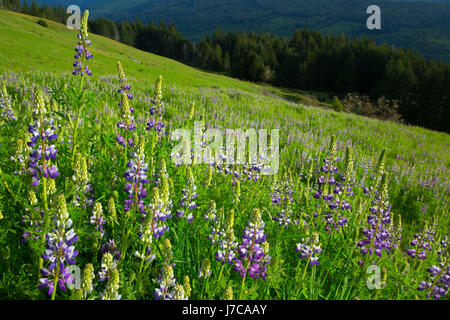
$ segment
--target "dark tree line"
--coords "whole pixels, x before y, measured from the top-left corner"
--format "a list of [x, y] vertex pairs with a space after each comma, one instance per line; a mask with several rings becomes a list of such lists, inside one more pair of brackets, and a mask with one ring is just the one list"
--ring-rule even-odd
[[[103, 17], [89, 20], [89, 27], [91, 32], [105, 36], [143, 50], [168, 57], [206, 69], [225, 73], [237, 78], [280, 86], [305, 90], [333, 91], [341, 94], [356, 93], [367, 95], [375, 101], [381, 97], [398, 100], [398, 111], [407, 123], [437, 130], [449, 132], [450, 86], [450, 65], [426, 59], [414, 52], [396, 48], [386, 45], [376, 45], [374, 41], [366, 37], [351, 39], [342, 34], [337, 36], [324, 35], [319, 32], [306, 29], [296, 30], [290, 39], [266, 33], [224, 32], [217, 29], [213, 34], [194, 44], [182, 35], [173, 24], [167, 25], [161, 20], [157, 26], [153, 21], [145, 26], [139, 19], [134, 22], [117, 22]], [[19, 0], [1, 0], [5, 8], [66, 23], [67, 15], [61, 6], [39, 6], [33, 1], [31, 6], [20, 4]]]

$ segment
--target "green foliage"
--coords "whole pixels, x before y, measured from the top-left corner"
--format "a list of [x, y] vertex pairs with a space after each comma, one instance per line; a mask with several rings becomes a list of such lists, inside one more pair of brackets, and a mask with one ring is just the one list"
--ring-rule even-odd
[[340, 112], [344, 110], [344, 108], [338, 97], [335, 96], [333, 99], [333, 103], [332, 106], [335, 111]]

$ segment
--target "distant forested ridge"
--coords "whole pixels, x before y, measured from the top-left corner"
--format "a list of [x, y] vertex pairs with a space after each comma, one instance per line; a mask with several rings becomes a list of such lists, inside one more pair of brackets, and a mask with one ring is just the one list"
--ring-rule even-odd
[[[198, 42], [193, 43], [179, 32], [174, 24], [167, 24], [162, 21], [145, 24], [138, 19], [134, 22], [117, 22], [103, 17], [89, 20], [90, 31], [147, 51], [172, 58], [202, 68], [224, 73], [238, 78], [258, 82], [263, 82], [279, 86], [305, 90], [331, 91], [343, 95], [347, 93], [356, 93], [367, 95], [373, 100], [384, 97], [398, 101], [399, 111], [405, 122], [441, 131], [449, 132], [450, 115], [450, 65], [439, 61], [428, 60], [414, 52], [387, 45], [377, 45], [374, 40], [364, 37], [352, 39], [344, 34], [334, 35], [325, 35], [320, 32], [307, 29], [296, 30], [289, 38], [281, 37], [270, 33], [222, 32], [219, 28]], [[20, 7], [18, 0], [3, 0], [7, 8], [63, 22], [68, 18], [64, 8], [60, 6], [40, 6], [33, 2], [31, 6]]]
[[[366, 35], [375, 40], [377, 44], [385, 43], [399, 47], [416, 50], [428, 59], [443, 60], [450, 63], [450, 1], [429, 1], [355, 0], [191, 0], [79, 0], [36, 0], [40, 3], [51, 3], [76, 4], [91, 11], [92, 17], [104, 17], [119, 21], [133, 21], [138, 18], [146, 24], [152, 20], [175, 24], [180, 32], [191, 41], [198, 41], [204, 38], [206, 33], [212, 34], [217, 27], [225, 31], [267, 32], [280, 36], [291, 37], [293, 32], [297, 29], [307, 28], [329, 34], [337, 35], [342, 32], [351, 37], [359, 37]], [[381, 7], [381, 30], [368, 30], [365, 23], [368, 16], [366, 12], [367, 7], [374, 4]]]

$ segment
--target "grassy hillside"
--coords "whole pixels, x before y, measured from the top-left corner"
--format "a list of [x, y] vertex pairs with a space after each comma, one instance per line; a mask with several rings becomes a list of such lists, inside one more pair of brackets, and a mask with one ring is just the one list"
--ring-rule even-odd
[[[0, 41], [2, 45], [0, 71], [22, 71], [71, 72], [72, 62], [70, 58], [74, 53], [76, 30], [70, 30], [58, 23], [44, 19], [49, 26], [46, 28], [36, 23], [39, 18], [0, 9]], [[119, 59], [127, 67], [129, 75], [138, 79], [145, 79], [154, 81], [158, 75], [162, 75], [168, 83], [175, 83], [182, 86], [229, 88], [241, 89], [252, 92], [257, 92], [259, 86], [227, 77], [197, 70], [170, 59], [144, 52], [103, 37], [92, 34], [91, 38], [93, 43], [92, 52], [95, 58], [92, 62], [92, 68], [95, 72], [92, 79], [117, 72], [115, 65]]]
[[[408, 299], [447, 298], [444, 277], [450, 276], [447, 243], [449, 219], [450, 162], [450, 135], [294, 103], [272, 95], [310, 98], [308, 92], [285, 92], [193, 69], [171, 60], [145, 53], [101, 37], [90, 35], [94, 57], [88, 64], [94, 75], [87, 81], [70, 74], [77, 34], [49, 21], [47, 29], [38, 25], [35, 18], [0, 10], [0, 84], [0, 91], [0, 299], [151, 299], [155, 298], [230, 299]], [[192, 133], [197, 122], [206, 128], [279, 129], [279, 172], [275, 175], [262, 175], [263, 159], [252, 165], [195, 163], [179, 165], [171, 156], [177, 142], [170, 139], [175, 129], [184, 129]], [[73, 290], [61, 285], [72, 276], [50, 266], [55, 255], [67, 267], [74, 264], [83, 270], [83, 290]], [[381, 285], [374, 290], [367, 286], [368, 266], [380, 267]], [[428, 270], [440, 264], [442, 282], [436, 282]], [[436, 288], [417, 290], [421, 281], [433, 281]], [[416, 231], [428, 242], [413, 245]], [[117, 76], [116, 61], [121, 60], [125, 74]], [[129, 85], [133, 100], [117, 90], [127, 90]], [[163, 77], [161, 88], [154, 81], [160, 73]], [[421, 259], [410, 253], [412, 247], [419, 251]], [[52, 283], [59, 282], [60, 286], [52, 291]]]
[[[96, 70], [92, 79], [97, 79], [101, 76], [112, 74], [116, 72], [115, 63], [119, 60], [126, 65], [130, 75], [137, 79], [145, 79], [153, 82], [157, 75], [162, 75], [168, 83], [175, 83], [180, 86], [222, 88], [244, 90], [248, 92], [268, 92], [295, 102], [304, 102], [318, 106], [325, 105], [314, 98], [308, 97], [298, 92], [294, 93], [290, 90], [251, 83], [187, 66], [174, 60], [139, 50], [98, 35], [92, 34], [92, 39], [95, 44], [92, 49], [93, 55], [97, 58], [92, 61], [92, 68]], [[0, 34], [0, 41], [4, 45], [0, 55], [3, 62], [0, 66], [0, 71], [20, 71], [71, 72], [72, 66], [69, 58], [73, 53], [75, 42], [73, 41], [76, 31], [67, 29], [64, 25], [45, 19], [48, 27], [44, 27], [36, 23], [40, 18], [4, 10], [0, 10], [0, 27], [5, 31]], [[324, 94], [316, 93], [317, 97]], [[52, 51], [48, 53], [50, 47]]]

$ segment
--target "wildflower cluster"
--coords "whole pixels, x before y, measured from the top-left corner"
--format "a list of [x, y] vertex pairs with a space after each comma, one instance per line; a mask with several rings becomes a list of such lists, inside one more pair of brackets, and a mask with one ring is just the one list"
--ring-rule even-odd
[[446, 235], [439, 244], [439, 248], [437, 251], [438, 258], [437, 259], [438, 265], [433, 265], [427, 269], [429, 281], [424, 280], [419, 283], [419, 287], [417, 289], [420, 291], [426, 291], [427, 293], [426, 297], [428, 298], [433, 297], [436, 301], [447, 297], [448, 290], [450, 286], [450, 274], [449, 253], [447, 247], [448, 243]]
[[331, 139], [328, 155], [324, 160], [324, 164], [321, 166], [320, 170], [322, 173], [318, 180], [318, 184], [321, 189], [314, 194], [314, 198], [318, 199], [323, 198], [326, 205], [324, 219], [325, 217], [325, 230], [330, 232], [334, 230], [338, 230], [348, 222], [347, 216], [347, 212], [351, 210], [351, 204], [343, 198], [354, 195], [350, 185], [343, 186], [341, 182], [336, 181], [335, 174], [338, 173], [336, 151], [336, 144], [334, 135]]
[[93, 284], [93, 280], [95, 277], [94, 269], [93, 265], [89, 263], [89, 265], [88, 263], [83, 271], [81, 282], [81, 286], [80, 290], [82, 291], [81, 294], [81, 299], [86, 299], [92, 292], [94, 288]]
[[375, 192], [372, 202], [372, 207], [370, 207], [370, 213], [367, 218], [368, 227], [365, 227], [363, 231], [365, 238], [356, 245], [361, 248], [360, 252], [364, 255], [368, 253], [370, 255], [374, 254], [381, 258], [383, 250], [388, 254], [390, 254], [392, 250], [398, 246], [399, 239], [397, 238], [395, 233], [390, 225], [391, 223], [391, 206], [388, 200], [387, 184], [388, 176], [386, 172], [381, 179], [381, 193]]
[[216, 213], [216, 205], [215, 201], [211, 200], [210, 206], [205, 216], [205, 219], [212, 221], [213, 224], [211, 226], [211, 233], [206, 237], [211, 241], [211, 245], [215, 245], [217, 243], [221, 244], [220, 243], [223, 238], [224, 240], [225, 232], [225, 231], [222, 225], [223, 218], [224, 212], [223, 207], [221, 208], [217, 214]]
[[69, 217], [64, 196], [61, 194], [58, 198], [58, 206], [56, 216], [54, 219], [54, 224], [55, 226], [52, 232], [47, 233], [46, 238], [47, 243], [45, 252], [42, 256], [43, 259], [49, 262], [48, 268], [43, 267], [40, 273], [44, 276], [40, 280], [39, 289], [48, 288], [48, 295], [52, 295], [54, 299], [57, 285], [62, 291], [66, 291], [66, 284], [71, 284], [74, 280], [73, 275], [69, 269], [69, 265], [75, 264], [75, 258], [78, 254], [78, 252], [73, 245], [78, 239], [78, 236], [75, 234], [74, 229], [70, 229], [72, 225], [72, 221]]
[[293, 211], [291, 205], [294, 202], [293, 197], [294, 192], [292, 178], [286, 174], [285, 178], [282, 182], [277, 180], [274, 186], [272, 193], [272, 206], [275, 206], [277, 210], [276, 214], [273, 218], [280, 226], [284, 226], [286, 228], [292, 223], [291, 218]]
[[28, 197], [29, 206], [25, 207], [26, 214], [22, 216], [22, 222], [24, 225], [24, 233], [23, 231], [21, 242], [25, 243], [30, 240], [35, 241], [39, 238], [42, 232], [41, 227], [44, 221], [43, 218], [44, 212], [38, 205], [38, 201], [36, 195], [34, 191], [30, 191]]
[[211, 199], [209, 207], [204, 216], [205, 220], [214, 221], [218, 220], [217, 219], [217, 215], [216, 214], [217, 212], [216, 207], [216, 203], [213, 199], [212, 201]]
[[208, 278], [212, 273], [211, 268], [211, 264], [209, 259], [207, 258], [205, 258], [202, 263], [202, 265], [199, 271], [199, 278]]
[[4, 120], [5, 119], [10, 121], [13, 120], [17, 120], [17, 119], [11, 107], [11, 100], [8, 94], [5, 83], [3, 81], [2, 86], [0, 90], [0, 123], [1, 125]]
[[427, 252], [432, 251], [432, 245], [434, 241], [434, 237], [436, 233], [436, 227], [430, 227], [426, 225], [423, 232], [419, 234], [416, 233], [413, 240], [410, 242], [411, 248], [407, 250], [407, 255], [413, 258], [417, 257], [420, 260], [425, 260], [427, 257]]
[[264, 232], [264, 222], [262, 219], [260, 209], [255, 209], [251, 219], [244, 231], [242, 242], [238, 248], [239, 258], [236, 259], [235, 264], [235, 270], [240, 272], [241, 276], [245, 279], [247, 271], [252, 278], [260, 278], [265, 279], [271, 258], [268, 253], [269, 249], [269, 245], [267, 241], [265, 241], [266, 235]]
[[266, 160], [266, 158], [261, 155], [256, 156], [251, 159], [251, 164], [247, 164], [243, 165], [242, 170], [242, 174], [245, 179], [245, 180], [255, 182], [259, 180], [262, 172], [267, 169], [267, 165], [264, 164]]
[[152, 249], [152, 244], [154, 243], [154, 239], [158, 239], [164, 235], [170, 228], [165, 224], [167, 219], [171, 218], [170, 206], [168, 206], [166, 200], [168, 188], [164, 185], [161, 197], [157, 186], [153, 188], [151, 196], [151, 202], [148, 207], [148, 211], [140, 228], [140, 239], [144, 245], [141, 253], [137, 251], [133, 254], [146, 262], [152, 262], [155, 258], [154, 249]]
[[117, 268], [117, 264], [112, 254], [108, 252], [105, 252], [102, 257], [101, 268], [101, 269], [98, 274], [99, 275], [99, 279], [101, 282], [106, 280], [109, 279], [112, 271], [113, 270]]

